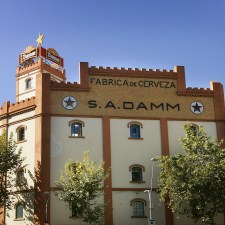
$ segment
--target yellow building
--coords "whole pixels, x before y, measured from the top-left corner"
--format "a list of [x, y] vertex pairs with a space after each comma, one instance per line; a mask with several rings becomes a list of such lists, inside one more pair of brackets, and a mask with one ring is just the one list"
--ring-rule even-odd
[[[210, 89], [186, 88], [184, 66], [177, 66], [172, 70], [131, 69], [88, 66], [86, 62], [80, 63], [80, 83], [66, 83], [66, 75], [63, 64], [63, 59], [53, 48], [45, 49], [40, 45], [36, 48], [29, 45], [19, 57], [19, 65], [16, 71], [16, 103], [5, 102], [0, 109], [0, 124], [1, 130], [6, 129], [7, 133], [13, 133], [19, 147], [23, 147], [23, 155], [27, 157], [23, 166], [17, 173], [22, 176], [26, 184], [22, 188], [15, 185], [15, 189], [18, 193], [11, 211], [7, 210], [2, 218], [2, 224], [13, 225], [30, 224], [44, 224], [45, 216], [45, 202], [43, 198], [43, 192], [50, 192], [50, 198], [48, 206], [48, 219], [51, 225], [61, 225], [84, 224], [70, 218], [71, 213], [64, 203], [57, 200], [54, 195], [55, 181], [58, 180], [65, 163], [68, 159], [81, 160], [83, 156], [83, 151], [90, 150], [91, 159], [96, 161], [104, 160], [106, 168], [111, 167], [111, 176], [105, 181], [105, 201], [108, 202], [106, 212], [105, 225], [146, 225], [149, 214], [149, 206], [148, 195], [143, 191], [150, 188], [150, 180], [152, 163], [150, 159], [156, 156], [174, 154], [182, 149], [178, 139], [183, 135], [183, 126], [188, 120], [197, 126], [202, 124], [208, 135], [219, 139], [225, 138], [224, 119], [225, 121], [223, 85], [215, 81], [210, 83]], [[194, 224], [190, 219], [184, 218], [177, 219], [160, 201], [155, 191], [157, 175], [157, 168], [153, 183], [153, 207], [152, 212], [157, 225], [187, 225]], [[223, 224], [223, 216], [219, 216], [217, 224]]]

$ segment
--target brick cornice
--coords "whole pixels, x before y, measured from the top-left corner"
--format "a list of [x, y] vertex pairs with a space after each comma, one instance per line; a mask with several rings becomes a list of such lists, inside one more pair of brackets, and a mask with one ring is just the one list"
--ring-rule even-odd
[[18, 77], [24, 74], [31, 72], [35, 70], [39, 70], [39, 72], [43, 73], [43, 72], [47, 73], [54, 74], [54, 75], [59, 77], [64, 81], [66, 80], [65, 71], [64, 69], [62, 70], [55, 69], [55, 68], [45, 63], [42, 58], [39, 58], [38, 61], [32, 64], [25, 67], [17, 67], [16, 73], [16, 77]]

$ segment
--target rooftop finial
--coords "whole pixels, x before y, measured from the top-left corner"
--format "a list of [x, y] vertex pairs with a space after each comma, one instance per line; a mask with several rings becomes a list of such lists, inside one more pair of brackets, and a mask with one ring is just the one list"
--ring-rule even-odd
[[37, 47], [41, 47], [41, 46], [43, 42], [43, 40], [42, 40], [44, 36], [44, 34], [39, 33], [39, 36], [37, 40], [36, 39], [37, 43]]

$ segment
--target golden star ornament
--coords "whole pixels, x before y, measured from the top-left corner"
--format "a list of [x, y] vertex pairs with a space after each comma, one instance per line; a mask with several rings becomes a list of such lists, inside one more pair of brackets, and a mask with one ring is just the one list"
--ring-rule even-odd
[[39, 36], [37, 40], [36, 39], [37, 43], [37, 47], [40, 47], [42, 45], [43, 41], [42, 38], [43, 40], [44, 34], [39, 33]]

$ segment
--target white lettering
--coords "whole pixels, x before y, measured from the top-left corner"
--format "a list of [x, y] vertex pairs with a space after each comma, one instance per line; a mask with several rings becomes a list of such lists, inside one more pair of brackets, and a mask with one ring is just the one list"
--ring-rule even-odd
[[22, 60], [25, 60], [36, 56], [36, 50], [29, 53], [25, 54], [22, 54]]
[[59, 63], [60, 63], [60, 59], [57, 57], [53, 55], [48, 51], [47, 52], [47, 57], [53, 60], [54, 61], [58, 62]]

